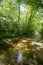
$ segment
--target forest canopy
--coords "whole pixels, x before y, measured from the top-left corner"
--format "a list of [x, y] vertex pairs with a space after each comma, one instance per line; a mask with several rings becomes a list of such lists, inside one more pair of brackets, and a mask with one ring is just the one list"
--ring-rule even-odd
[[31, 36], [29, 37], [34, 36], [36, 30], [37, 31], [41, 34], [42, 38], [43, 36], [43, 0], [0, 0], [0, 36], [1, 40], [3, 38], [9, 38], [14, 37], [18, 36], [16, 37], [23, 36]]

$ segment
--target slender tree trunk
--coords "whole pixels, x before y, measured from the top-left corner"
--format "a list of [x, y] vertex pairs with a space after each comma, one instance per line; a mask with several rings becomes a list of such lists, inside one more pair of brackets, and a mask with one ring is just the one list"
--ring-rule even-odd
[[28, 24], [28, 31], [30, 36], [34, 36], [33, 35], [34, 30], [33, 32], [32, 20], [36, 11], [37, 10], [33, 7], [31, 10], [30, 19], [29, 17]]
[[17, 28], [17, 34], [19, 37], [19, 31], [20, 19], [20, 1], [18, 4], [18, 17]]
[[18, 4], [18, 25], [20, 21], [20, 1]]

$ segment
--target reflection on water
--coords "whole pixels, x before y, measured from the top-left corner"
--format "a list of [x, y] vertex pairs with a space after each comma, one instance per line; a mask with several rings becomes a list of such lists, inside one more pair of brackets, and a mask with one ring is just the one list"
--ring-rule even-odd
[[[27, 38], [27, 39], [20, 40], [18, 43], [14, 45], [14, 47], [9, 51], [6, 52], [6, 54], [4, 54], [5, 56], [4, 58], [3, 55], [2, 56], [0, 55], [0, 65], [43, 65], [43, 58], [42, 57], [43, 57], [43, 50], [42, 49], [43, 49], [43, 43], [35, 42], [35, 41], [31, 41], [31, 39]], [[41, 50], [42, 50], [42, 52], [40, 53]], [[4, 61], [3, 58], [6, 60]], [[8, 52], [10, 52], [8, 53]], [[40, 50], [39, 50], [40, 49]], [[41, 55], [42, 54], [42, 55]], [[4, 63], [3, 63], [4, 62]]]
[[18, 50], [17, 62], [20, 62], [21, 64], [22, 60], [22, 51], [20, 50]]

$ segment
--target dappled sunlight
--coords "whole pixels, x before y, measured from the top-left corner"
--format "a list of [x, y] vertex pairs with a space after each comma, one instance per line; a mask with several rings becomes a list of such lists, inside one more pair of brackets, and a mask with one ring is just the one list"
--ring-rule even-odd
[[41, 0], [0, 0], [0, 65], [43, 65], [43, 1]]
[[43, 43], [35, 42], [30, 43], [33, 45], [35, 44], [41, 47], [42, 49], [43, 47]]
[[[7, 63], [9, 65], [11, 63], [11, 64], [14, 63], [14, 65], [18, 65], [19, 63], [24, 65], [24, 61], [26, 64], [27, 62], [30, 63], [30, 60], [32, 63], [34, 63], [34, 58], [36, 58], [37, 57], [37, 54], [39, 54], [39, 57], [42, 58], [42, 55], [41, 54], [42, 52], [40, 51], [42, 47], [43, 48], [43, 43], [37, 42], [33, 39], [32, 38], [25, 38], [24, 36], [23, 38], [15, 38], [15, 39], [3, 39], [4, 42], [5, 42], [5, 44], [11, 45], [13, 47], [8, 49], [8, 51], [4, 51], [6, 53], [2, 54], [2, 56], [0, 55], [1, 60], [2, 58], [7, 61], [7, 59], [9, 60], [9, 63], [6, 62], [4, 62]], [[10, 54], [8, 55], [8, 53]], [[30, 57], [28, 58], [28, 57]], [[35, 60], [35, 61], [37, 61]], [[37, 52], [38, 52], [38, 53]], [[40, 53], [41, 52], [41, 53]], [[3, 56], [4, 55], [4, 56]], [[5, 57], [6, 57], [6, 58]], [[10, 59], [10, 60], [9, 59]], [[33, 60], [32, 60], [33, 59]], [[4, 63], [3, 64], [4, 64]]]
[[23, 12], [24, 12], [26, 8], [25, 9], [25, 4], [21, 4], [20, 7], [20, 11]]

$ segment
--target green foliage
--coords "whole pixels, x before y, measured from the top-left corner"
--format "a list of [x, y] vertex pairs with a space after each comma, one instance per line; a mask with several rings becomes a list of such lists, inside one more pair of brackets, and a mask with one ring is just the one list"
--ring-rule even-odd
[[33, 6], [42, 7], [43, 7], [43, 2], [42, 4], [43, 1], [41, 0], [18, 0], [16, 1], [24, 3], [28, 5], [28, 4]]
[[[35, 1], [37, 0], [24, 0], [26, 1], [22, 0], [15, 0], [17, 1], [13, 0], [15, 1], [11, 0], [2, 0], [0, 3], [0, 38], [4, 38], [9, 37], [7, 38], [11, 37], [22, 36], [33, 36], [35, 31], [36, 30], [40, 31], [38, 30], [42, 28], [40, 27], [41, 28], [37, 27], [42, 25], [37, 23], [39, 22], [37, 21], [41, 21], [41, 20], [43, 16], [42, 14], [43, 10], [41, 7], [42, 3], [42, 1], [40, 0]], [[24, 11], [20, 10], [22, 9], [21, 6], [22, 4], [22, 8], [23, 7], [26, 9]]]
[[40, 32], [42, 40], [43, 38], [43, 24], [42, 22], [42, 27]]

